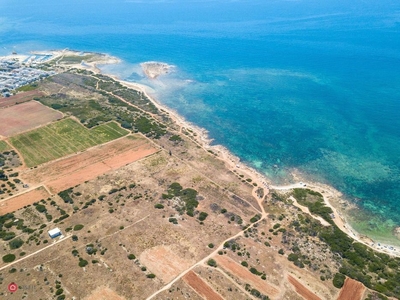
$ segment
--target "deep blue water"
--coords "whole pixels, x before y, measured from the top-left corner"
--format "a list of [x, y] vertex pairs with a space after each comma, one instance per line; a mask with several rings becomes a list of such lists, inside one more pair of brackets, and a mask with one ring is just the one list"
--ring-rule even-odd
[[351, 218], [356, 229], [374, 236], [386, 237], [394, 226], [400, 226], [400, 42], [400, 2], [391, 0], [377, 1], [271, 1], [211, 1], [147, 1], [133, 0], [81, 1], [75, 0], [52, 3], [48, 1], [2, 0], [0, 4], [0, 54], [9, 54], [12, 50], [21, 51], [67, 48], [81, 50], [105, 52], [120, 57], [125, 62], [120, 66], [109, 69], [124, 78], [149, 84], [138, 71], [137, 63], [149, 60], [163, 61], [177, 66], [176, 72], [152, 84], [157, 98], [192, 122], [207, 129], [214, 143], [224, 145], [244, 161], [277, 182], [289, 181], [292, 170], [297, 170], [308, 178], [328, 183], [344, 192], [350, 201], [356, 201], [363, 210]]

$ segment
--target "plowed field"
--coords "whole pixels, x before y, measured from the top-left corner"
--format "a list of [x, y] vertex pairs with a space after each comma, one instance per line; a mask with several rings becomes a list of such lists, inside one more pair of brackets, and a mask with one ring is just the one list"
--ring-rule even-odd
[[225, 300], [216, 292], [202, 279], [195, 273], [193, 271], [189, 271], [185, 276], [184, 274], [183, 280], [190, 286], [201, 296], [205, 299], [210, 300]]
[[276, 298], [279, 294], [279, 290], [270, 284], [260, 278], [260, 277], [253, 274], [246, 268], [240, 265], [228, 257], [226, 256], [218, 256], [214, 258], [217, 261], [217, 265], [221, 267], [240, 279], [241, 280], [249, 284], [264, 294], [272, 298]]
[[350, 278], [346, 278], [344, 285], [341, 290], [339, 295], [338, 300], [361, 300], [363, 297], [366, 288], [363, 284], [357, 281]]
[[288, 280], [294, 287], [296, 292], [304, 298], [304, 299], [309, 300], [321, 300], [321, 298], [319, 297], [307, 288], [297, 280], [293, 277], [290, 275], [288, 275]]
[[43, 96], [43, 93], [39, 91], [35, 90], [31, 91], [29, 91], [21, 93], [19, 93], [16, 95], [6, 98], [0, 98], [0, 108], [12, 106], [16, 104], [26, 102], [32, 100], [33, 100], [34, 97], [38, 97]]
[[143, 138], [132, 139], [131, 137], [127, 137], [90, 149], [82, 153], [58, 160], [54, 162], [39, 166], [38, 168], [28, 170], [21, 175], [25, 182], [41, 184], [45, 184], [53, 193], [57, 193], [68, 188], [95, 178], [111, 170], [117, 169], [128, 164], [152, 154], [158, 151], [153, 145]]
[[5, 200], [0, 201], [0, 215], [4, 215], [4, 214], [12, 212], [24, 207], [25, 206], [41, 200], [42, 199], [46, 199], [50, 196], [48, 192], [42, 187], [38, 188], [30, 191], [13, 197]]
[[35, 101], [25, 103], [21, 104], [2, 109], [0, 109], [0, 135], [8, 137], [34, 128], [62, 118], [63, 114], [59, 112], [49, 108]]

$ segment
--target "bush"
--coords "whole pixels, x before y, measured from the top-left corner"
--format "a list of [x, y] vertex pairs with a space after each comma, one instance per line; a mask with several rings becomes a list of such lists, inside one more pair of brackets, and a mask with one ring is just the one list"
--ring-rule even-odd
[[158, 203], [153, 206], [158, 209], [163, 209], [164, 207], [164, 205], [160, 203]]
[[61, 288], [57, 290], [55, 294], [56, 296], [57, 294], [57, 296], [62, 294], [63, 292], [63, 288], [62, 290]]
[[217, 265], [216, 261], [213, 259], [209, 259], [207, 262], [208, 265], [214, 267], [218, 266]]
[[344, 282], [346, 278], [346, 276], [340, 273], [336, 273], [333, 279], [333, 285], [337, 288], [342, 288], [342, 287], [344, 284]]
[[242, 261], [241, 264], [242, 266], [247, 267], [248, 267], [248, 263], [246, 261]]
[[176, 218], [169, 218], [169, 222], [170, 222], [176, 225], [177, 223], [178, 225], [178, 222]]
[[284, 250], [282, 249], [281, 249], [277, 252], [282, 255], [284, 254]]
[[9, 263], [14, 261], [16, 257], [14, 254], [6, 254], [8, 255], [4, 255], [2, 258], [3, 262], [5, 263]]
[[46, 207], [44, 205], [38, 204], [39, 205], [35, 205], [37, 206], [35, 207], [38, 212], [43, 213], [47, 211]]
[[150, 273], [152, 274], [147, 274], [146, 277], [149, 278], [155, 278], [156, 276], [157, 275]]
[[208, 244], [209, 249], [210, 248], [214, 248], [214, 244], [213, 243], [209, 243], [211, 244]]
[[23, 244], [24, 243], [20, 238], [16, 238], [9, 242], [10, 249], [16, 249], [20, 248]]
[[129, 260], [133, 260], [137, 258], [136, 257], [134, 254], [130, 254], [127, 256]]
[[88, 265], [88, 261], [84, 260], [85, 259], [80, 258], [79, 265], [81, 267], [86, 267], [84, 266]]
[[3, 236], [2, 234], [2, 239], [5, 241], [13, 239], [16, 235], [14, 232], [9, 232], [5, 233]]
[[74, 231], [78, 231], [82, 229], [83, 229], [84, 225], [80, 224], [76, 224], [78, 225], [75, 225], [73, 229]]
[[200, 212], [199, 216], [199, 220], [202, 221], [203, 221], [207, 218], [208, 214], [205, 212]]

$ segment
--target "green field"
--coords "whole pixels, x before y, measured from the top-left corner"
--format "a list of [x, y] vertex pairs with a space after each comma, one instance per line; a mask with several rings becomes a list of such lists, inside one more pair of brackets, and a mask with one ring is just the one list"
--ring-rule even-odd
[[4, 141], [0, 141], [0, 153], [1, 153], [7, 150], [11, 150], [11, 147]]
[[10, 138], [11, 143], [21, 154], [27, 166], [31, 167], [71, 154], [84, 150], [90, 147], [110, 141], [128, 134], [128, 132], [120, 127], [117, 123], [113, 122], [102, 124], [91, 129], [88, 129], [72, 119], [66, 119]]

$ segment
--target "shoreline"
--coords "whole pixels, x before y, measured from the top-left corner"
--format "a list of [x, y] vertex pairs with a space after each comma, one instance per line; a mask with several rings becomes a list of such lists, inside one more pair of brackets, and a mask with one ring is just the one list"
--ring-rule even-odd
[[[103, 65], [116, 64], [121, 62], [121, 60], [108, 54], [101, 54], [106, 60], [90, 62], [88, 63], [83, 61], [78, 64], [70, 65], [70, 67], [87, 70], [106, 75], [112, 78], [128, 88], [132, 88], [141, 92], [159, 109], [166, 111], [174, 123], [183, 129], [189, 129], [197, 135], [191, 138], [205, 150], [211, 150], [218, 154], [217, 157], [228, 165], [230, 170], [235, 171], [239, 170], [251, 178], [253, 182], [258, 184], [253, 189], [253, 193], [257, 188], [262, 187], [267, 195], [271, 189], [286, 191], [296, 188], [307, 188], [319, 192], [323, 195], [324, 203], [333, 210], [334, 217], [333, 220], [338, 228], [354, 240], [367, 246], [375, 251], [387, 254], [396, 257], [400, 257], [400, 250], [394, 246], [382, 243], [374, 240], [366, 235], [356, 232], [338, 209], [331, 203], [331, 199], [339, 199], [343, 201], [343, 194], [331, 186], [322, 183], [301, 181], [301, 175], [292, 173], [292, 175], [298, 183], [284, 186], [278, 186], [272, 185], [272, 181], [264, 175], [252, 167], [245, 164], [235, 155], [228, 149], [222, 145], [211, 145], [212, 139], [209, 138], [207, 130], [196, 125], [186, 120], [174, 110], [160, 103], [155, 97], [151, 95], [151, 88], [145, 85], [120, 79], [117, 75], [105, 73], [96, 65]], [[56, 51], [46, 51], [46, 53], [51, 53], [56, 56], [53, 59], [59, 58], [66, 54], [79, 55], [80, 53], [93, 54], [93, 52], [76, 51], [68, 49]], [[152, 77], [151, 75], [150, 79], [156, 79], [158, 76]], [[296, 205], [293, 205], [302, 209], [300, 204]]]

